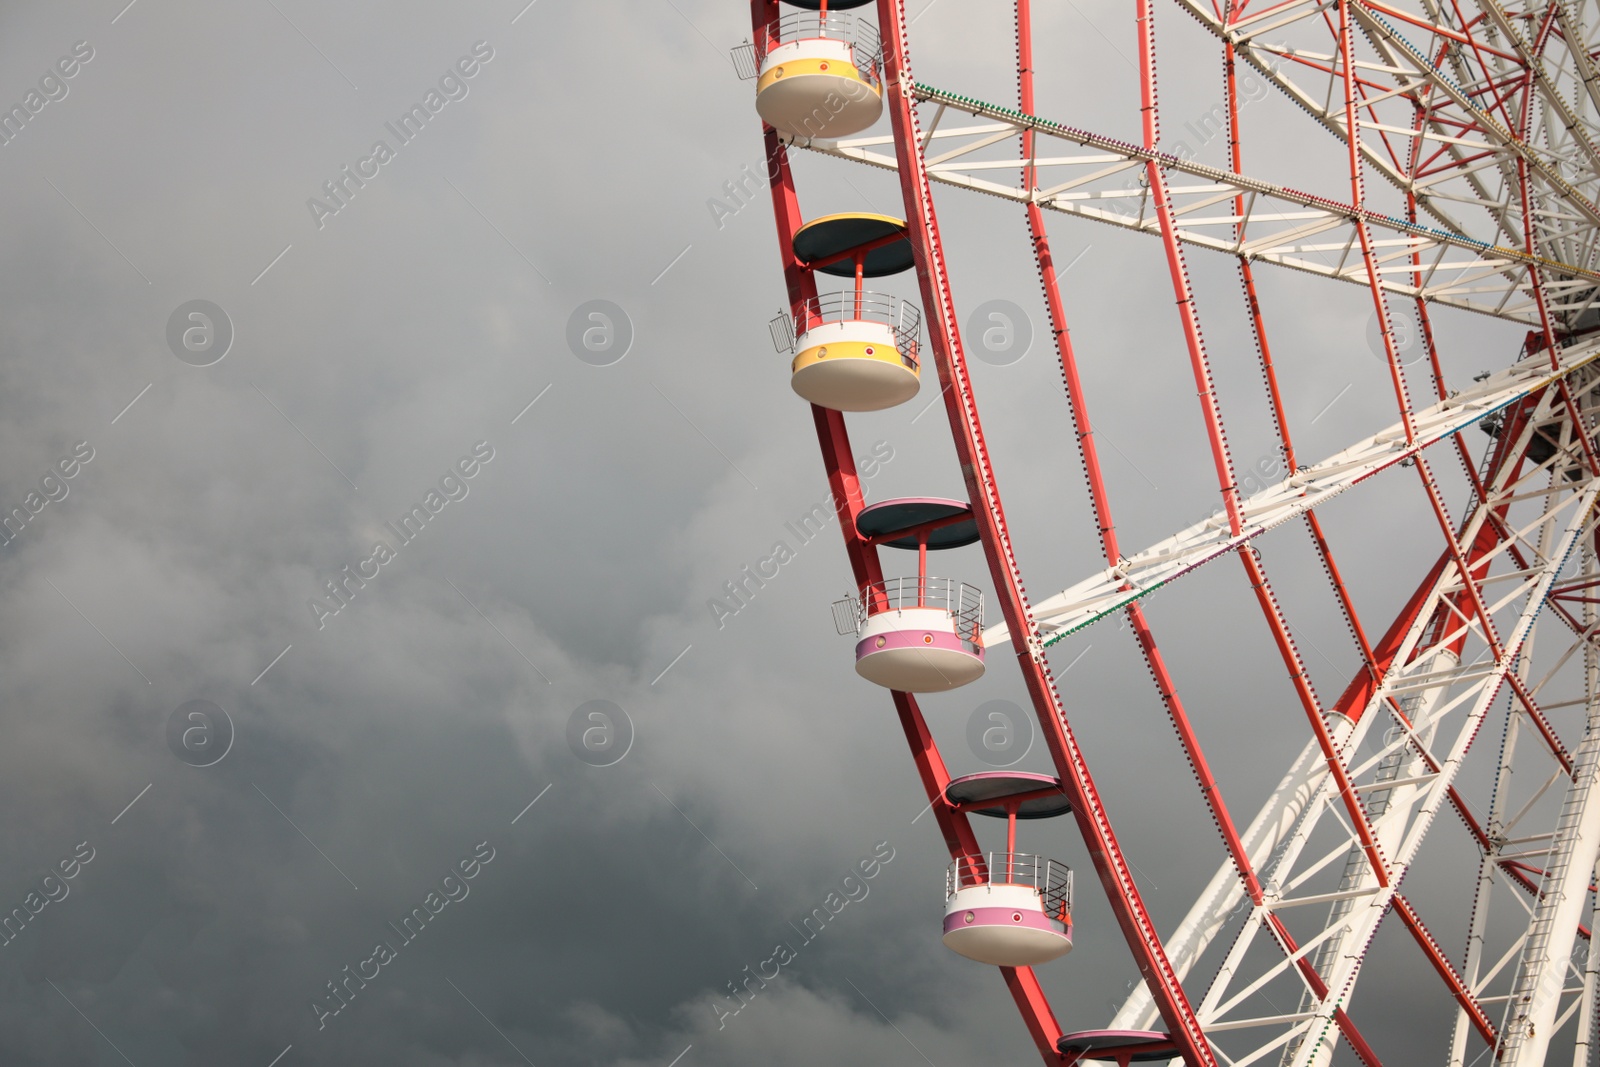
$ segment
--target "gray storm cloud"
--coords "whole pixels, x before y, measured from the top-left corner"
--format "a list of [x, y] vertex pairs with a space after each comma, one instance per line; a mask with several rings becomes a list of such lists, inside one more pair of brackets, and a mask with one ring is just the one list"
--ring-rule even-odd
[[[828, 498], [810, 419], [766, 333], [784, 288], [766, 204], [707, 212], [761, 155], [759, 121], [725, 54], [749, 33], [741, 4], [340, 3], [61, 2], [0, 11], [0, 97], [29, 113], [0, 136], [6, 255], [0, 295], [0, 505], [24, 509], [1, 546], [0, 903], [52, 897], [0, 951], [0, 1060], [6, 1063], [563, 1064], [736, 1064], [1027, 1062], [1035, 1054], [999, 978], [938, 944], [945, 854], [886, 695], [856, 678], [827, 610], [851, 579], [833, 527], [800, 546], [787, 526]], [[1060, 223], [1062, 249], [1092, 248], [1067, 278], [1076, 339], [1102, 416], [1128, 541], [1157, 540], [1207, 508], [1207, 458], [1146, 426], [1194, 435], [1199, 419], [1154, 240]], [[1040, 588], [1088, 574], [1099, 557], [1019, 211], [996, 201], [940, 196], [960, 307], [1008, 298], [1034, 319], [1032, 352], [976, 374], [1024, 561]], [[1221, 854], [1131, 638], [1105, 623], [1053, 653], [1078, 725], [1158, 920], [1169, 929]], [[1266, 633], [1219, 634], [1217, 613], [1248, 609], [1243, 583], [1208, 572], [1151, 609], [1241, 806], [1271, 787], [1296, 734], [1251, 728], [1231, 712], [1230, 676], [1272, 654]], [[1302, 328], [1280, 357], [1301, 422], [1353, 381], [1302, 447], [1325, 453], [1386, 423], [1383, 368], [1366, 353], [1358, 296], [1276, 275], [1263, 284]], [[1101, 0], [1039, 12], [1044, 106], [1089, 128], [1136, 132], [1133, 75], [1084, 18], [1133, 42], [1126, 11]], [[1101, 1025], [1136, 974], [1071, 829], [1035, 825], [1031, 844], [1080, 867], [1077, 950], [1041, 974], [1070, 1028]], [[1004, 102], [1014, 93], [1007, 4], [933, 5], [917, 23], [919, 76]], [[962, 483], [930, 376], [917, 402], [851, 423], [857, 450], [888, 449], [872, 495], [960, 495]], [[1405, 516], [1357, 504], [1333, 508], [1360, 592], [1387, 606], [1433, 550], [1404, 541]], [[881, 843], [896, 858], [723, 1027], [713, 1007]], [[805, 212], [900, 209], [893, 176], [797, 157]], [[985, 700], [1025, 698], [999, 655], [982, 684], [925, 702], [945, 749], [966, 761], [965, 724]], [[168, 717], [194, 699], [223, 708], [234, 730], [226, 759], [196, 767], [169, 748]], [[594, 767], [568, 747], [569, 716], [596, 699], [626, 712], [633, 745], [618, 763]], [[1194, 257], [1214, 349], [1249, 344], [1230, 263]], [[581, 359], [567, 343], [569, 316], [597, 299], [622, 308], [632, 333], [622, 359]], [[173, 350], [168, 316], [199, 299], [224, 311], [232, 340], [214, 363]], [[481, 841], [496, 857], [401, 947], [394, 930]], [[1508, 361], [1515, 331], [1444, 317], [1444, 346], [1485, 367]], [[1265, 425], [1256, 369], [1222, 371], [1223, 399]], [[794, 550], [751, 596], [730, 602], [727, 585], [783, 541]], [[1207, 113], [1216, 73], [1174, 61], [1175, 97]], [[1422, 973], [1410, 958], [1362, 989], [1377, 1002]], [[1282, 548], [1283, 584], [1322, 579], [1302, 549]], [[940, 559], [962, 581], [990, 581], [975, 547]], [[1247, 117], [1295, 130], [1293, 110], [1270, 98]], [[1239, 428], [1239, 456], [1268, 450], [1266, 430]], [[83, 842], [94, 856], [45, 889]], [[1333, 623], [1309, 637], [1347, 653]]]

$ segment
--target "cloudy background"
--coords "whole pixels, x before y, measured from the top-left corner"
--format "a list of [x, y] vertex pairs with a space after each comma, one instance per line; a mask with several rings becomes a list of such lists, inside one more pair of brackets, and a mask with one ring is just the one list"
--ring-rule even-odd
[[[769, 209], [726, 199], [724, 184], [761, 160], [760, 123], [725, 54], [748, 34], [746, 5], [702, 0], [339, 3], [62, 0], [2, 7], [0, 103], [18, 102], [80, 40], [94, 55], [0, 154], [8, 207], [0, 216], [0, 507], [19, 507], [55, 463], [85, 441], [94, 456], [0, 553], [0, 905], [16, 907], [83, 841], [95, 856], [0, 956], [0, 1062], [52, 1064], [638, 1065], [1028, 1063], [1036, 1056], [999, 977], [938, 944], [944, 854], [887, 695], [857, 679], [827, 611], [851, 576], [831, 527], [720, 627], [707, 604], [827, 494], [808, 410], [791, 393], [765, 327], [784, 297]], [[1051, 223], [1070, 311], [1125, 547], [1151, 543], [1207, 513], [1216, 493], [1158, 242], [1060, 219]], [[1029, 586], [1040, 597], [1101, 566], [1020, 210], [944, 190], [938, 196], [959, 310], [1006, 298], [1031, 315], [1036, 340], [1020, 362], [973, 371]], [[1158, 924], [1170, 931], [1222, 854], [1131, 637], [1110, 620], [1052, 650], [1067, 704]], [[1151, 602], [1152, 621], [1237, 815], [1247, 820], [1304, 739], [1304, 726], [1240, 570], [1224, 561]], [[1261, 279], [1301, 457], [1318, 458], [1394, 420], [1362, 290], [1264, 270]], [[1133, 20], [1117, 0], [1038, 4], [1041, 113], [1136, 141]], [[1385, 475], [1324, 516], [1369, 627], [1383, 624], [1440, 549], [1412, 477]], [[1136, 975], [1071, 824], [1031, 824], [1021, 844], [1079, 867], [1078, 950], [1040, 972], [1066, 1029], [1103, 1026]], [[914, 2], [918, 79], [1003, 104], [1015, 93], [1008, 4]], [[1275, 447], [1231, 261], [1194, 255], [1192, 265], [1236, 460], [1251, 463]], [[1356, 1008], [1391, 1063], [1435, 1059], [1450, 1007], [1417, 955], [1385, 926]], [[963, 495], [944, 416], [928, 389], [911, 405], [850, 420], [856, 451], [890, 450], [871, 495]], [[1325, 699], [1335, 697], [1357, 661], [1303, 532], [1293, 526], [1264, 541], [1267, 561]], [[495, 856], [416, 941], [321, 1029], [311, 1001], [483, 841]], [[321, 628], [308, 604], [481, 441], [494, 456], [419, 537]], [[479, 41], [493, 54], [455, 99], [332, 218], [306, 206]], [[894, 858], [774, 983], [720, 1027], [714, 1004], [882, 841]], [[1339, 149], [1271, 98], [1248, 106], [1261, 175], [1340, 196]], [[1169, 132], [1221, 99], [1214, 47], [1171, 7], [1160, 8]], [[810, 156], [795, 161], [804, 213], [900, 208], [893, 176]], [[982, 702], [1026, 699], [1015, 671], [999, 654], [982, 683], [923, 703], [955, 774], [985, 768], [964, 738]], [[1460, 377], [1509, 362], [1520, 332], [1501, 323], [1444, 315], [1437, 322], [1450, 371]], [[569, 349], [568, 318], [589, 300], [613, 301], [632, 328], [625, 359], [596, 367]], [[575, 709], [599, 699], [624, 709], [632, 746], [612, 767], [581, 762], [567, 741]], [[223, 308], [234, 338], [219, 363], [175, 357], [168, 318], [195, 299]], [[171, 743], [176, 708], [211, 701], [232, 722], [232, 747], [209, 767]], [[939, 573], [988, 586], [976, 547], [939, 559]], [[1465, 909], [1430, 920], [1452, 952], [1462, 943]], [[1462, 507], [1459, 470], [1436, 464]], [[1190, 147], [1220, 163], [1222, 141]]]

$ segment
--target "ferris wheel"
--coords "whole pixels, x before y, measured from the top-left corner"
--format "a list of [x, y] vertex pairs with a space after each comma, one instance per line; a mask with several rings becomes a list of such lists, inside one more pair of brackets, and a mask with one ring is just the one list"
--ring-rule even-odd
[[[1143, 138], [1135, 144], [1036, 114], [1030, 0], [1015, 0], [1018, 100], [992, 103], [913, 79], [904, 0], [751, 0], [753, 38], [733, 58], [756, 88], [789, 307], [772, 325], [796, 394], [810, 403], [858, 594], [833, 606], [840, 631], [855, 638], [856, 673], [889, 691], [950, 855], [943, 938], [956, 953], [999, 969], [1045, 1063], [1383, 1064], [1363, 1030], [1358, 983], [1380, 923], [1396, 925], [1425, 960], [1456, 1023], [1434, 1059], [1454, 1066], [1599, 1061], [1600, 878], [1600, 512], [1600, 7], [1576, 0], [1174, 0], [1215, 42], [1229, 153], [1225, 168], [1161, 149], [1154, 0], [1132, 0]], [[1025, 592], [960, 332], [933, 195], [935, 185], [1016, 202], [1018, 254], [1035, 258], [1102, 552], [1075, 584], [1034, 601]], [[1219, 507], [1149, 546], [1120, 541], [1045, 221], [1048, 212], [1158, 240], [1197, 394]], [[1050, 646], [1115, 615], [1131, 629], [1217, 831], [1215, 872], [1174, 930], [1155, 928], [1052, 677]], [[1229, 810], [1143, 602], [1227, 555], [1239, 563], [1266, 628], [1296, 699], [1258, 713], [1298, 721], [1304, 745], [1260, 808]], [[1256, 274], [1279, 268], [1365, 291], [1375, 318], [1393, 404], [1393, 425], [1324, 457], [1297, 454], [1271, 342], [1295, 327], [1261, 298]], [[1017, 850], [1018, 821], [1057, 817], [1076, 827], [1143, 981], [1099, 1029], [1064, 1033], [1033, 970], [1071, 951], [1073, 876], [1060, 862]], [[1395, 614], [1362, 612], [1316, 509], [1383, 472], [1416, 493], [1443, 547]], [[1260, 366], [1285, 474], [1273, 484], [1246, 484], [1233, 460], [1188, 265], [1191, 254], [1225, 262], [1242, 283], [1253, 351], [1227, 353]], [[1009, 652], [1031, 700], [1056, 773], [950, 774], [917, 699], [970, 684]], [[968, 497], [864, 500], [850, 450], [847, 415], [903, 405], [933, 381], [936, 372]], [[1318, 692], [1257, 544], [1305, 537], [1328, 578], [1322, 607], [1347, 623], [1352, 643], [1342, 692]], [[1277, 146], [1252, 144], [1240, 120], [1240, 80], [1260, 78], [1302, 111], [1308, 133], [1340, 146], [1343, 196], [1314, 195], [1250, 174]], [[904, 213], [804, 216], [789, 161], [797, 150], [896, 174]], [[1527, 340], [1470, 381], [1447, 380], [1431, 317], [1440, 307], [1523, 324]], [[1468, 857], [1447, 923], [1406, 894], [1405, 879], [1446, 853]], [[981, 542], [989, 575], [929, 576], [929, 553]], [[868, 281], [914, 271], [917, 301], [874, 292]], [[1006, 820], [1005, 849], [980, 847], [973, 814]], [[1396, 320], [1418, 323], [1423, 359], [1404, 360]], [[1459, 465], [1468, 497], [1448, 500], [1439, 469]], [[1459, 945], [1436, 940], [1428, 922], [1468, 930]], [[1461, 772], [1470, 755], [1490, 768], [1472, 781]]]

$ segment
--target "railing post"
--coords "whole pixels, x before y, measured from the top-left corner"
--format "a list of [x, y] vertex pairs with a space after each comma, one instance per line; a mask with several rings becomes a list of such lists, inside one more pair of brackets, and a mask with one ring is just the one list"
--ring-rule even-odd
[[927, 551], [927, 533], [918, 538], [918, 606], [923, 607], [926, 603], [926, 591], [925, 587], [926, 579]]

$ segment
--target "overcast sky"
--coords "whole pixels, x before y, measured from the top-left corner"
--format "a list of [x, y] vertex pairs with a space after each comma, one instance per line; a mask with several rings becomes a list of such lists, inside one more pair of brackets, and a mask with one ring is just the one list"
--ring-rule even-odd
[[[0, 906], [38, 912], [0, 952], [0, 1062], [22, 1064], [637, 1065], [1029, 1063], [1035, 1055], [998, 974], [939, 945], [945, 854], [886, 694], [856, 677], [827, 607], [852, 581], [836, 530], [801, 546], [784, 526], [827, 498], [811, 421], [766, 333], [784, 292], [768, 204], [739, 205], [723, 188], [761, 160], [760, 123], [726, 53], [748, 35], [747, 4], [709, 0], [389, 2], [64, 0], [2, 7], [0, 103], [30, 112], [0, 151], [9, 208], [0, 214], [0, 508], [29, 516], [0, 551]], [[1087, 223], [1052, 221], [1073, 326], [1125, 547], [1151, 543], [1206, 514], [1216, 494], [1159, 242]], [[1019, 362], [973, 370], [1028, 584], [1041, 597], [1099, 569], [1101, 561], [1019, 208], [940, 191], [958, 310], [1009, 299], [1030, 316], [1035, 343]], [[1223, 855], [1131, 637], [1111, 619], [1052, 650], [1067, 704], [1161, 930], [1171, 930]], [[1249, 817], [1304, 739], [1304, 727], [1240, 570], [1223, 562], [1150, 601], [1152, 621], [1236, 811]], [[1303, 457], [1321, 457], [1394, 421], [1361, 290], [1264, 269], [1261, 280]], [[1038, 4], [1041, 113], [1137, 141], [1133, 19], [1119, 0]], [[1380, 627], [1438, 552], [1413, 484], [1382, 477], [1325, 515], [1358, 601]], [[1026, 825], [1020, 845], [1080, 868], [1076, 952], [1040, 972], [1068, 1030], [1104, 1025], [1135, 973], [1071, 823]], [[933, 2], [914, 26], [918, 79], [1004, 104], [1015, 94], [1009, 4]], [[1190, 256], [1236, 459], [1246, 466], [1275, 446], [1231, 261]], [[858, 454], [881, 448], [870, 495], [964, 495], [943, 412], [928, 386], [909, 405], [849, 420]], [[1337, 695], [1357, 660], [1298, 526], [1262, 543], [1325, 694]], [[1413, 950], [1364, 979], [1369, 1035], [1404, 1064], [1449, 1020], [1449, 1006]], [[1338, 154], [1279, 150], [1329, 140], [1274, 98], [1249, 105], [1262, 175], [1339, 196]], [[1221, 98], [1215, 51], [1187, 18], [1160, 6], [1169, 130]], [[811, 156], [795, 160], [803, 211], [901, 210], [893, 176]], [[979, 684], [923, 703], [955, 774], [986, 768], [965, 740], [974, 708], [1026, 697], [1006, 654]], [[1446, 314], [1436, 323], [1453, 374], [1508, 364], [1518, 329]], [[617, 361], [577, 358], [568, 324], [592, 300], [618, 307]], [[782, 539], [795, 557], [730, 618], [708, 604]], [[877, 873], [811, 942], [794, 928], [876, 850]], [[796, 957], [735, 1016], [722, 997], [783, 942]], [[599, 709], [616, 732], [615, 763], [583, 762], [569, 738]], [[936, 572], [988, 587], [982, 552], [971, 547], [937, 559]], [[378, 972], [337, 1014], [315, 1007], [346, 968]], [[390, 130], [431, 91], [439, 105], [420, 134]], [[432, 517], [410, 541], [392, 530], [417, 505]], [[409, 942], [394, 927], [419, 906], [432, 918]], [[377, 568], [340, 603], [325, 584]], [[1049, 768], [1040, 745], [1019, 766]], [[881, 287], [915, 297], [907, 276]]]

